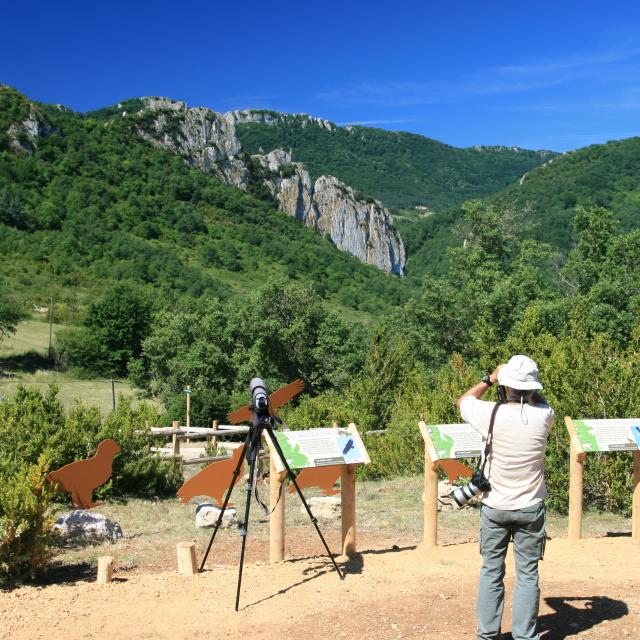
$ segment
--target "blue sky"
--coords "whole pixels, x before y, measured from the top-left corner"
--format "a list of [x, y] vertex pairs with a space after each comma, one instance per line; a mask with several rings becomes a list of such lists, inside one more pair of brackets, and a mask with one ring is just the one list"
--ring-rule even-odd
[[556, 0], [525, 3], [512, 1], [408, 2], [254, 2], [136, 1], [86, 2], [21, 2], [5, 0], [1, 13], [0, 79], [39, 101], [64, 104], [82, 112], [141, 95], [166, 95], [220, 111], [241, 108], [266, 108], [289, 112], [307, 112], [342, 124], [355, 123], [423, 134], [456, 146], [500, 144], [561, 151], [640, 134], [640, 2]]

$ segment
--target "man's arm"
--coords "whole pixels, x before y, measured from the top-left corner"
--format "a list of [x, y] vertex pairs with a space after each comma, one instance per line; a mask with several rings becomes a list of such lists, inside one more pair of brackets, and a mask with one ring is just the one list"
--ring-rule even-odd
[[[462, 400], [467, 397], [473, 397], [479, 400], [489, 387], [490, 385], [480, 380], [480, 382], [473, 386], [459, 397], [456, 404], [459, 408]], [[489, 377], [492, 384], [496, 382], [499, 371], [503, 365], [501, 364], [496, 367]]]

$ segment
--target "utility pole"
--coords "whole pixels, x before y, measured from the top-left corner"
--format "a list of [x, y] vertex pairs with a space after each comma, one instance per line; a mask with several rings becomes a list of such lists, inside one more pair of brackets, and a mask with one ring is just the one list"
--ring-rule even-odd
[[52, 339], [53, 310], [53, 296], [50, 297], [49, 318], [49, 338], [48, 357], [50, 364], [53, 360]]

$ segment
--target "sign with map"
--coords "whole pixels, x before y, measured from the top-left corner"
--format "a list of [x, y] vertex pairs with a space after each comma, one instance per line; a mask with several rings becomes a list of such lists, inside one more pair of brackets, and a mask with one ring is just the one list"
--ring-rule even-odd
[[[349, 464], [370, 464], [370, 459], [355, 425], [351, 424], [346, 428], [320, 428], [298, 431], [276, 431], [275, 435], [286, 459], [290, 467], [294, 469]], [[280, 460], [276, 458], [276, 468], [280, 471], [285, 469]]]
[[573, 420], [577, 436], [584, 451], [588, 452], [605, 451], [635, 451], [640, 449], [640, 418], [635, 419], [629, 419]]
[[471, 425], [464, 423], [461, 424], [451, 424], [427, 425], [427, 430], [433, 443], [438, 459], [446, 460], [444, 459], [479, 457], [482, 455], [483, 445], [481, 435]]

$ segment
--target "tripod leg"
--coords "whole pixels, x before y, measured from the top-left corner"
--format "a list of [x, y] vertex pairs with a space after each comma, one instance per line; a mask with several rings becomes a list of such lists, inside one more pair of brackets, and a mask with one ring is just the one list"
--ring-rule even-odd
[[291, 469], [283, 453], [279, 443], [274, 434], [272, 427], [269, 424], [266, 429], [277, 452], [286, 469], [288, 477], [293, 484], [304, 506], [306, 511], [322, 542], [326, 551], [327, 555], [331, 560], [336, 571], [341, 579], [344, 579], [344, 575], [340, 570], [335, 560], [317, 523], [317, 520], [312, 513], [304, 496], [297, 483], [296, 478]]
[[259, 450], [260, 440], [258, 439], [256, 446], [251, 447], [250, 452], [250, 466], [249, 477], [247, 485], [247, 494], [244, 520], [241, 531], [242, 541], [237, 588], [235, 610], [237, 612], [239, 607], [239, 603], [242, 577], [245, 551], [248, 528], [251, 501], [256, 464], [256, 460], [258, 456]]
[[240, 456], [236, 467], [233, 473], [231, 481], [227, 491], [223, 505], [220, 512], [205, 553], [199, 569], [199, 573], [203, 572], [204, 566], [222, 520], [234, 486], [235, 486], [237, 478], [240, 472], [240, 469], [243, 463], [246, 450], [249, 440], [249, 433], [248, 433]]

